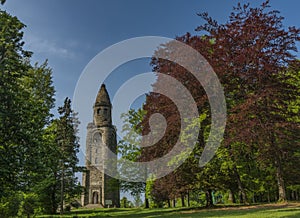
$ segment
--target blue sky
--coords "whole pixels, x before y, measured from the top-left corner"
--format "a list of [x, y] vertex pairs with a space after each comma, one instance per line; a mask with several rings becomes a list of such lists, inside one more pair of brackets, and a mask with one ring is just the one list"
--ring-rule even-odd
[[[64, 98], [68, 96], [72, 98], [76, 84], [84, 68], [94, 56], [109, 46], [132, 37], [147, 36], [160, 36], [172, 38], [182, 35], [188, 32], [195, 34], [194, 29], [204, 22], [195, 14], [199, 12], [207, 12], [221, 23], [226, 21], [233, 6], [237, 4], [237, 0], [226, 1], [216, 0], [113, 0], [25, 0], [7, 0], [6, 5], [0, 6], [19, 19], [28, 26], [24, 31], [25, 48], [34, 52], [33, 61], [43, 62], [45, 58], [49, 60], [49, 65], [53, 70], [53, 76], [56, 93], [57, 105], [62, 105]], [[149, 60], [140, 60], [127, 64], [116, 71], [123, 72], [114, 74], [107, 80], [107, 88], [111, 96], [125, 80], [136, 74], [150, 71]], [[294, 25], [300, 28], [300, 0], [271, 0], [272, 8], [281, 11], [281, 15], [285, 17], [284, 24], [288, 26]], [[253, 1], [256, 6], [264, 1]], [[84, 133], [81, 137], [81, 143], [84, 143]], [[92, 108], [90, 108], [90, 115], [92, 115]]]
[[[107, 47], [118, 42], [129, 38], [148, 35], [174, 38], [187, 32], [195, 33], [194, 29], [203, 22], [195, 13], [207, 11], [213, 17], [221, 22], [226, 21], [231, 9], [238, 1], [234, 0], [230, 1], [212, 0], [207, 1], [201, 0], [165, 0], [161, 1], [157, 0], [106, 0], [88, 0], [84, 1], [80, 0], [25, 0], [8, 0], [4, 7], [7, 11], [16, 16], [27, 25], [24, 37], [26, 48], [34, 52], [33, 60], [41, 62], [48, 58], [50, 67], [53, 69], [54, 83], [57, 93], [57, 105], [61, 105], [66, 96], [72, 97], [76, 83], [85, 66], [94, 56]], [[285, 25], [291, 25], [300, 26], [300, 12], [299, 14], [300, 2], [297, 0], [271, 0], [271, 4], [274, 9], [280, 10], [285, 18]], [[115, 82], [111, 84], [107, 84], [109, 91], [113, 93], [117, 88]], [[138, 69], [150, 69], [145, 60], [145, 66], [139, 66]], [[263, 2], [259, 0], [254, 3], [256, 4]]]

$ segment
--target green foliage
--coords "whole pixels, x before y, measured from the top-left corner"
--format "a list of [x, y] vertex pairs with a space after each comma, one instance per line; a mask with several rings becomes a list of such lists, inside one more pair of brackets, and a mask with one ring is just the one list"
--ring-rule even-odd
[[23, 90], [18, 80], [26, 75], [29, 66], [22, 61], [29, 57], [30, 57], [29, 53], [23, 50], [22, 46], [23, 46], [22, 38], [23, 34], [20, 30], [25, 26], [16, 17], [12, 17], [4, 11], [0, 11], [0, 82], [1, 86], [0, 87], [0, 143], [0, 171], [1, 175], [0, 184], [0, 198], [4, 193], [4, 189], [8, 186], [14, 190], [17, 190], [17, 186], [19, 185], [17, 173], [21, 171], [22, 165], [21, 160], [25, 159], [24, 149], [25, 150], [29, 148], [29, 142], [26, 131], [31, 130], [27, 128], [29, 124], [24, 118], [22, 112], [28, 112], [25, 100], [21, 94]]
[[52, 82], [52, 70], [48, 67], [47, 60], [42, 64], [31, 65], [30, 60], [32, 53], [23, 49], [24, 42], [22, 41], [24, 24], [6, 12], [0, 10], [0, 99], [1, 103], [0, 108], [0, 196], [2, 217], [15, 216], [19, 209], [19, 216], [34, 214], [36, 209], [42, 209], [47, 213], [56, 213], [57, 207], [62, 198], [66, 203], [82, 192], [74, 173], [79, 171], [77, 154], [79, 150], [79, 141], [76, 135], [78, 122], [76, 115], [71, 109], [71, 101], [67, 98], [64, 106], [59, 108], [60, 118], [49, 123], [52, 116], [50, 111], [54, 106], [54, 88]]
[[[145, 111], [141, 109], [137, 110], [131, 109], [126, 114], [122, 114], [122, 118], [124, 122], [122, 132], [124, 133], [124, 137], [119, 141], [118, 146], [118, 153], [121, 154], [121, 163], [123, 158], [128, 161], [136, 161], [140, 158], [141, 152], [140, 146], [141, 144], [141, 127], [139, 126], [142, 119], [145, 115]], [[130, 182], [122, 180], [124, 181], [120, 181], [121, 190], [128, 192], [133, 196], [139, 195], [145, 191], [145, 183]], [[120, 172], [124, 171], [130, 175], [130, 179], [134, 178], [135, 176], [139, 176], [141, 172], [138, 172], [134, 169], [128, 169], [126, 163], [121, 165]]]
[[[294, 55], [297, 50], [296, 46], [300, 39], [300, 29], [295, 27], [283, 28], [283, 19], [276, 10], [270, 10], [269, 1], [264, 1], [261, 6], [253, 8], [248, 4], [237, 3], [225, 24], [219, 24], [205, 13], [199, 14], [206, 22], [195, 30], [200, 31], [206, 31], [206, 35], [192, 35], [188, 33], [176, 39], [192, 47], [201, 53], [213, 68], [224, 88], [227, 106], [227, 125], [223, 141], [213, 159], [201, 169], [197, 164], [198, 159], [203, 151], [211, 125], [210, 121], [211, 115], [208, 99], [205, 92], [200, 85], [187, 71], [177, 64], [161, 59], [152, 58], [153, 71], [158, 72], [157, 81], [153, 84], [154, 88], [161, 84], [160, 73], [172, 76], [187, 87], [198, 105], [198, 112], [203, 116], [198, 120], [193, 120], [180, 138], [183, 146], [189, 142], [190, 137], [189, 130], [201, 122], [201, 127], [197, 143], [193, 151], [188, 151], [173, 158], [169, 165], [174, 164], [187, 157], [186, 161], [172, 173], [155, 181], [151, 192], [157, 201], [165, 201], [178, 198], [192, 190], [200, 189], [206, 196], [206, 201], [212, 203], [210, 195], [213, 191], [228, 192], [233, 193], [236, 202], [245, 203], [287, 200], [286, 185], [298, 185], [300, 176], [298, 165], [300, 144], [299, 137], [299, 62]], [[147, 123], [153, 113], [162, 113], [169, 124], [163, 139], [150, 148], [141, 149], [143, 158], [148, 161], [163, 156], [172, 149], [179, 135], [180, 119], [175, 105], [164, 97], [155, 93], [150, 93], [143, 108], [147, 112], [142, 121], [142, 132], [151, 132]], [[159, 48], [157, 52], [167, 55], [174, 55], [173, 50], [164, 45]], [[172, 94], [177, 95], [175, 88]]]
[[133, 196], [134, 198], [134, 202], [133, 202], [135, 207], [141, 207], [143, 202], [142, 202], [141, 198], [141, 194], [135, 194], [137, 195]]
[[126, 113], [127, 114], [122, 114], [121, 117], [123, 120], [124, 124], [122, 128], [122, 133], [123, 131], [124, 136], [119, 142], [118, 147], [118, 151], [121, 155], [123, 159], [124, 158], [131, 161], [135, 161], [139, 158], [140, 154], [141, 136], [141, 130], [140, 123], [145, 115], [145, 111], [139, 108], [136, 112], [133, 108]]
[[120, 207], [123, 208], [131, 208], [133, 206], [131, 201], [130, 201], [124, 196], [120, 201]]
[[55, 139], [57, 144], [57, 149], [59, 152], [58, 160], [58, 164], [59, 168], [57, 173], [60, 184], [60, 212], [63, 213], [63, 206], [65, 202], [70, 202], [77, 196], [82, 192], [81, 188], [78, 183], [75, 173], [81, 171], [81, 168], [77, 166], [78, 162], [77, 154], [79, 151], [79, 139], [77, 136], [78, 129], [77, 129], [79, 122], [76, 115], [71, 108], [71, 99], [66, 98], [63, 106], [58, 108], [58, 111], [60, 115], [59, 119], [57, 121], [57, 128], [56, 135]]
[[45, 128], [49, 123], [51, 116], [50, 110], [54, 107], [54, 88], [52, 82], [52, 71], [45, 62], [41, 65], [36, 64], [32, 67], [30, 60], [32, 53], [23, 49], [24, 42], [22, 41], [23, 35], [22, 29], [26, 26], [17, 19], [6, 12], [0, 10], [0, 98], [1, 103], [0, 108], [0, 172], [1, 176], [0, 181], [0, 189], [1, 211], [6, 215], [2, 217], [15, 216], [22, 200], [20, 212], [30, 214], [34, 210], [33, 199], [36, 195], [33, 189], [46, 177], [48, 172], [43, 159], [49, 155], [44, 139]]
[[23, 199], [21, 203], [20, 208], [18, 212], [18, 216], [22, 217], [22, 216], [26, 217], [30, 217], [31, 215], [36, 214], [38, 213], [40, 208], [38, 204], [38, 195], [34, 193], [25, 194], [24, 192], [23, 197]]
[[38, 183], [33, 187], [33, 191], [38, 194], [38, 200], [42, 206], [44, 214], [55, 214], [59, 205], [61, 202], [70, 203], [81, 194], [82, 190], [81, 186], [79, 186], [75, 173], [83, 170], [77, 166], [78, 160], [77, 155], [79, 148], [78, 139], [76, 135], [78, 122], [76, 115], [71, 108], [71, 102], [67, 97], [63, 105], [65, 106], [58, 108], [61, 115], [59, 119], [53, 120], [50, 125], [45, 128], [43, 138], [43, 149], [39, 151], [44, 155], [42, 168], [43, 172]]
[[[2, 215], [16, 213], [20, 204], [18, 191], [25, 192], [19, 213], [29, 215], [34, 213], [36, 208], [40, 208], [47, 213], [56, 213], [58, 204], [62, 199], [66, 202], [70, 201], [81, 192], [75, 173], [81, 170], [77, 165], [78, 161], [77, 154], [79, 150], [77, 131], [78, 121], [75, 114], [71, 109], [71, 101], [66, 98], [64, 106], [59, 108], [60, 118], [49, 123], [52, 116], [50, 111], [54, 106], [54, 88], [52, 84], [52, 71], [48, 66], [46, 61], [40, 65], [36, 63], [33, 67], [30, 63], [30, 58], [32, 53], [23, 49], [24, 42], [22, 41], [24, 24], [6, 12], [0, 11], [0, 94], [0, 175], [0, 194]], [[13, 194], [10, 190], [16, 190]]]
[[23, 196], [22, 192], [18, 192], [10, 191], [5, 193], [6, 195], [7, 196], [3, 196], [0, 200], [0, 217], [16, 217], [20, 208]]

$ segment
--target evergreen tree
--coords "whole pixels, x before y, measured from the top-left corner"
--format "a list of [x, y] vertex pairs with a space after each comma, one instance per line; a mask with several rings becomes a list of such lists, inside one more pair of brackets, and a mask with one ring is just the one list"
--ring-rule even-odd
[[77, 154], [79, 151], [79, 140], [76, 135], [78, 130], [77, 129], [79, 122], [76, 115], [71, 108], [71, 100], [68, 98], [66, 98], [62, 107], [59, 107], [58, 111], [60, 115], [59, 119], [57, 121], [57, 133], [56, 137], [58, 149], [60, 153], [59, 160], [59, 167], [60, 191], [60, 211], [62, 215], [64, 208], [64, 203], [73, 199], [77, 195], [81, 193], [81, 190], [76, 177], [75, 173], [80, 171], [80, 168], [77, 166], [78, 162]]

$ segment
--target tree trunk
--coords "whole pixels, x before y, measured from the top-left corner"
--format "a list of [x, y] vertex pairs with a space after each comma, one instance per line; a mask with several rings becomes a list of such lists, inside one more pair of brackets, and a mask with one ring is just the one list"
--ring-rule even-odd
[[64, 207], [63, 209], [64, 205], [64, 167], [62, 164], [62, 171], [61, 186], [61, 191], [60, 195], [61, 193], [60, 200], [60, 214], [62, 215], [64, 212]]
[[56, 192], [55, 194], [56, 188], [55, 184], [51, 194], [51, 214], [55, 214], [57, 211], [56, 196]]
[[[56, 196], [57, 188], [56, 183], [54, 183], [51, 193], [51, 214], [55, 214], [57, 211]], [[54, 172], [54, 178], [57, 179], [57, 174], [58, 173]]]
[[279, 159], [279, 157], [277, 161], [275, 161], [276, 171], [276, 175], [278, 190], [278, 200], [279, 202], [283, 202], [287, 201], [285, 186], [283, 176], [282, 167]]
[[167, 200], [168, 204], [169, 209], [171, 206], [171, 204], [170, 199]]
[[173, 199], [173, 206], [175, 209], [176, 205], [176, 199]]
[[206, 207], [212, 207], [213, 206], [213, 202], [212, 191], [213, 190], [209, 189], [205, 192], [206, 198]]
[[247, 196], [242, 183], [240, 177], [240, 176], [237, 170], [236, 166], [233, 167], [233, 168], [235, 176], [236, 176], [238, 187], [240, 194], [240, 203], [248, 204], [246, 203], [248, 203], [247, 200]]
[[255, 193], [253, 193], [252, 202], [252, 203], [256, 203], [256, 197]]
[[149, 200], [145, 195], [145, 208], [149, 208]]
[[184, 194], [181, 194], [181, 199], [182, 207], [185, 207], [185, 203]]
[[292, 190], [291, 193], [291, 198], [290, 196], [291, 200], [295, 200], [295, 191]]
[[235, 197], [234, 193], [232, 189], [229, 190], [228, 201], [230, 203], [236, 203]]
[[285, 186], [283, 175], [282, 165], [280, 157], [280, 152], [276, 145], [276, 137], [274, 133], [272, 131], [271, 136], [271, 145], [275, 150], [275, 154], [274, 152], [275, 159], [274, 164], [276, 168], [276, 175], [278, 190], [278, 200], [279, 202], [283, 202], [287, 201], [286, 191]]
[[187, 195], [187, 202], [189, 208], [190, 206], [190, 195], [188, 190]]

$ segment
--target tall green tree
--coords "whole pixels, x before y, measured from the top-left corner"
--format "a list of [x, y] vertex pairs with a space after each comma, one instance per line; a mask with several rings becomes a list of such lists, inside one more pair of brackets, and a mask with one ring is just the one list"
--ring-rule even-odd
[[[45, 125], [47, 125], [51, 116], [50, 110], [54, 105], [54, 88], [52, 84], [52, 73], [46, 62], [42, 66], [35, 65], [34, 67], [29, 64], [31, 53], [23, 49], [24, 42], [22, 41], [23, 33], [21, 30], [25, 27], [17, 18], [10, 15], [3, 11], [0, 11], [0, 68], [1, 72], [0, 79], [0, 99], [1, 103], [0, 110], [0, 138], [1, 160], [1, 189], [7, 188], [13, 190], [27, 190], [29, 183], [33, 181], [34, 175], [37, 171], [38, 164], [42, 157], [39, 154], [39, 149], [42, 145], [40, 140], [42, 137]], [[6, 193], [2, 189], [1, 194]], [[34, 159], [32, 155], [36, 155]]]
[[[1, 103], [0, 108], [0, 189], [0, 198], [4, 205], [12, 205], [10, 201], [19, 202], [19, 196], [23, 196], [20, 192], [32, 192], [32, 188], [41, 181], [40, 178], [45, 176], [43, 167], [44, 149], [43, 136], [45, 132], [45, 126], [48, 125], [52, 115], [50, 111], [54, 106], [54, 88], [52, 82], [52, 72], [46, 62], [41, 65], [36, 64], [32, 67], [30, 60], [32, 53], [23, 49], [24, 43], [22, 40], [23, 36], [22, 29], [26, 26], [16, 18], [10, 15], [7, 12], [0, 10], [0, 99]], [[17, 208], [11, 211], [18, 212]], [[14, 198], [7, 196], [16, 196], [15, 200]]]
[[55, 214], [59, 205], [60, 199], [60, 184], [61, 184], [59, 175], [60, 167], [59, 161], [60, 159], [61, 153], [57, 143], [58, 125], [58, 120], [56, 119], [51, 122], [51, 123], [45, 130], [43, 137], [43, 144], [44, 144], [42, 153], [44, 156], [41, 169], [41, 177], [38, 183], [33, 187], [33, 191], [38, 194], [38, 200], [45, 214]]
[[66, 98], [62, 107], [59, 107], [58, 111], [60, 115], [59, 119], [57, 121], [57, 131], [56, 140], [59, 152], [60, 152], [59, 161], [59, 168], [60, 190], [60, 213], [63, 214], [64, 210], [64, 205], [65, 201], [71, 200], [77, 195], [81, 193], [81, 189], [78, 183], [75, 173], [80, 171], [81, 168], [77, 166], [79, 160], [78, 159], [77, 154], [79, 151], [79, 139], [77, 135], [79, 121], [76, 117], [76, 115], [71, 108], [71, 100], [68, 98]]
[[30, 53], [22, 49], [23, 44], [22, 40], [23, 34], [20, 30], [25, 27], [16, 17], [12, 17], [4, 11], [0, 11], [0, 68], [1, 72], [0, 77], [0, 99], [1, 103], [0, 108], [0, 147], [1, 175], [0, 196], [2, 197], [5, 192], [4, 188], [12, 189], [16, 189], [19, 184], [18, 179], [18, 174], [22, 166], [21, 162], [24, 156], [21, 151], [22, 147], [24, 149], [28, 148], [26, 137], [21, 137], [25, 135], [24, 123], [24, 118], [22, 112], [26, 110], [25, 100], [20, 95], [23, 91], [20, 86], [19, 80], [26, 75], [29, 65], [22, 63], [25, 59], [30, 57]]
[[[118, 153], [121, 154], [121, 158], [125, 160], [136, 162], [141, 158], [141, 150], [140, 146], [142, 142], [141, 132], [141, 128], [140, 124], [143, 119], [145, 115], [145, 111], [141, 109], [136, 110], [131, 109], [125, 114], [121, 114], [124, 122], [123, 129], [124, 137], [119, 141], [118, 146]], [[139, 196], [143, 193], [145, 193], [145, 207], [148, 208], [149, 204], [148, 195], [144, 192], [146, 192], [146, 183], [140, 182], [131, 182], [125, 179], [120, 181], [120, 186], [122, 191], [129, 192], [133, 196]], [[136, 169], [128, 169], [127, 164], [121, 164], [120, 168], [120, 172], [124, 171], [129, 178], [127, 179], [131, 180], [137, 176], [145, 176], [139, 174], [142, 172], [137, 172]]]
[[78, 162], [77, 154], [79, 150], [79, 140], [77, 136], [77, 127], [79, 122], [71, 108], [71, 103], [70, 99], [66, 98], [63, 106], [58, 109], [60, 116], [59, 118], [53, 120], [49, 126], [48, 125], [43, 136], [43, 148], [41, 151], [44, 157], [41, 169], [41, 177], [38, 183], [34, 186], [33, 191], [37, 193], [40, 205], [44, 209], [44, 213], [51, 214], [55, 214], [59, 206], [62, 214], [66, 205], [72, 203], [73, 200], [81, 194], [82, 189], [77, 180], [75, 173], [82, 171], [82, 168], [77, 166]]

